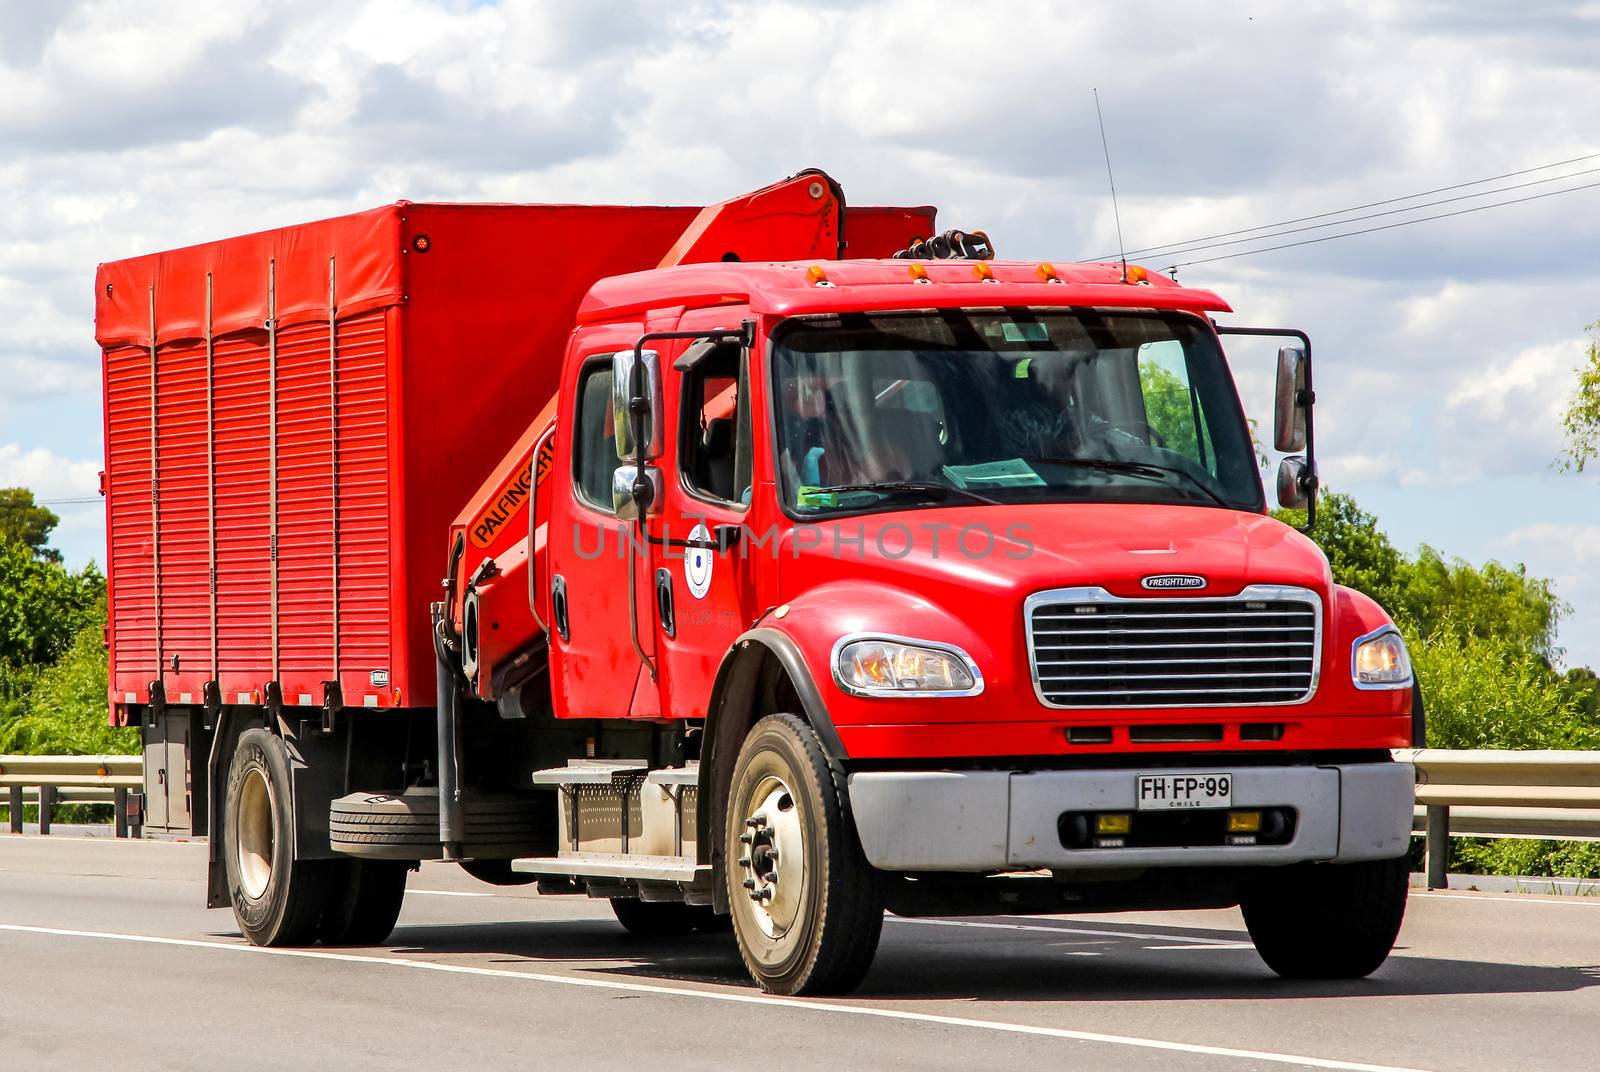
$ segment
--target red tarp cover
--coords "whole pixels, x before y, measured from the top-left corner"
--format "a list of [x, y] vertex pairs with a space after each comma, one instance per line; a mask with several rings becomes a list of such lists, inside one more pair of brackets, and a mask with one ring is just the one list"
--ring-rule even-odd
[[329, 253], [337, 259], [337, 303], [341, 318], [399, 302], [401, 295], [399, 255], [401, 217], [407, 202], [355, 214], [100, 265], [96, 281], [96, 338], [103, 347], [149, 344], [151, 323], [149, 287], [154, 286], [157, 343], [202, 337], [206, 334], [205, 275], [213, 274], [212, 334], [218, 336], [243, 329], [261, 328], [269, 315], [268, 263], [276, 264], [276, 304], [279, 326], [329, 319]]

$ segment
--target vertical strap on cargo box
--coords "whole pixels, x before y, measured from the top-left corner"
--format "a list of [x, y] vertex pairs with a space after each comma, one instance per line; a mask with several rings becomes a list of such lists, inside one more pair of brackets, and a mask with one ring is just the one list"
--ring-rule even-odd
[[278, 532], [277, 384], [276, 260], [272, 257], [269, 262], [268, 297], [268, 414], [269, 548], [270, 574], [269, 602], [270, 606], [270, 651], [271, 681], [279, 681]]
[[206, 274], [205, 319], [206, 376], [207, 487], [208, 547], [209, 564], [208, 587], [210, 635], [210, 667], [212, 680], [220, 683], [217, 596], [215, 446], [215, 357], [213, 332], [214, 310], [214, 286], [212, 272]]
[[162, 602], [160, 559], [159, 490], [159, 415], [156, 308], [156, 291], [153, 283], [148, 289], [150, 390], [150, 464], [152, 589], [155, 651], [155, 680], [160, 681], [163, 673]]
[[328, 275], [330, 422], [330, 458], [331, 558], [332, 678], [336, 689], [340, 682], [340, 588], [339, 535], [340, 513], [339, 469], [338, 349], [337, 330], [336, 258], [330, 254]]

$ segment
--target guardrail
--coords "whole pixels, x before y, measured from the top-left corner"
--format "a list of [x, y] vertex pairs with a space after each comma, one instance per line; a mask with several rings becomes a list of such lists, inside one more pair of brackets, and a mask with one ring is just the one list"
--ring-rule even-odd
[[[0, 786], [8, 791], [0, 801], [9, 808], [10, 832], [18, 834], [23, 832], [24, 805], [36, 802], [39, 808], [39, 833], [49, 835], [53, 806], [64, 803], [113, 803], [115, 837], [129, 837], [129, 792], [143, 789], [143, 759], [137, 755], [102, 755], [80, 756], [44, 755], [40, 756], [0, 756]], [[139, 836], [139, 827], [132, 827], [133, 836]]]
[[1426, 881], [1429, 889], [1445, 888], [1450, 837], [1510, 837], [1571, 840], [1600, 839], [1600, 751], [1558, 750], [1460, 750], [1424, 749], [1397, 751], [1395, 757], [1417, 765], [1415, 832], [1426, 835]]
[[[1556, 750], [1460, 750], [1424, 749], [1395, 751], [1395, 758], [1415, 764], [1418, 774], [1413, 831], [1426, 837], [1426, 874], [1428, 888], [1445, 887], [1450, 837], [1508, 837], [1573, 840], [1600, 839], [1600, 751]], [[41, 833], [49, 833], [51, 807], [57, 803], [113, 802], [116, 837], [129, 836], [128, 793], [143, 789], [142, 756], [106, 755], [102, 756], [0, 756], [0, 787], [9, 788], [10, 830], [21, 833], [24, 803], [39, 803]]]

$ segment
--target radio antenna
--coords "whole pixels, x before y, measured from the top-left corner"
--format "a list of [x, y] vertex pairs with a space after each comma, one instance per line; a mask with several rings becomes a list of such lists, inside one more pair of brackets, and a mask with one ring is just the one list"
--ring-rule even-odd
[[1127, 262], [1120, 221], [1120, 217], [1109, 150], [1097, 87], [1092, 89], [1095, 102], [1097, 116], [1113, 206], [1122, 276], [1122, 282], [1128, 282]]

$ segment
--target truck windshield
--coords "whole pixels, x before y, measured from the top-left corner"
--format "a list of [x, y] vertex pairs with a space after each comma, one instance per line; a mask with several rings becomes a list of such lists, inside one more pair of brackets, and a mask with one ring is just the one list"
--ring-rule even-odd
[[1265, 505], [1254, 447], [1216, 337], [1199, 319], [1181, 314], [1020, 310], [861, 314], [790, 322], [776, 334], [771, 363], [776, 387], [780, 494], [790, 512], [803, 515], [876, 510], [979, 500], [1008, 503], [1105, 501], [1194, 504], [1260, 512]]

